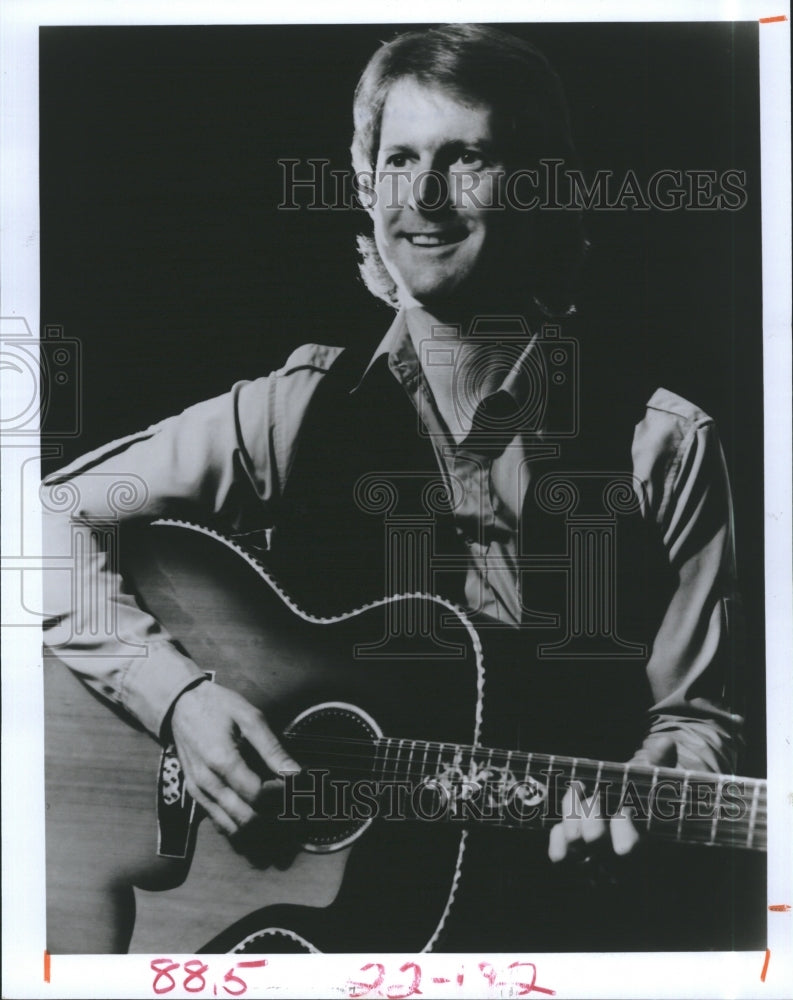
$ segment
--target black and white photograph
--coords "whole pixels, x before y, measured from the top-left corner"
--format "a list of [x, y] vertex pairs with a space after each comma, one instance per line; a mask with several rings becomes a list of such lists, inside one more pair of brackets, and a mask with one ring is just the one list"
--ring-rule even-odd
[[[3, 460], [14, 461], [12, 517], [36, 510], [38, 572], [27, 569], [28, 543], [4, 543], [10, 604], [35, 669], [39, 755], [31, 772], [41, 820], [35, 848], [37, 953], [53, 996], [305, 995], [305, 969], [324, 969], [307, 996], [683, 996], [665, 966], [692, 969], [687, 996], [783, 996], [790, 987], [790, 932], [789, 783], [789, 540], [789, 431], [789, 368], [769, 380], [769, 359], [789, 360], [790, 289], [770, 285], [766, 32], [789, 31], [787, 18], [762, 15], [550, 21], [543, 17], [381, 22], [227, 23], [51, 18], [37, 25], [38, 315], [22, 315], [4, 290], [3, 350], [18, 384], [35, 369], [39, 394], [3, 421]], [[11, 686], [23, 659], [10, 648]]]

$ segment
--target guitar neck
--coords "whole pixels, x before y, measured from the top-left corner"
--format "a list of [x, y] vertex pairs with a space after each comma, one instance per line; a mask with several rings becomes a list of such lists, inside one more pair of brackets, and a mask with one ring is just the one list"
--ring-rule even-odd
[[767, 806], [766, 783], [761, 779], [530, 753], [444, 743], [381, 738], [376, 740], [370, 770], [377, 783], [402, 784], [417, 818], [446, 818], [531, 829], [546, 827], [561, 819], [565, 791], [574, 784], [579, 792], [578, 810], [584, 811], [597, 804], [604, 816], [610, 817], [625, 809], [644, 832], [681, 842], [727, 846], [764, 852], [767, 845]]

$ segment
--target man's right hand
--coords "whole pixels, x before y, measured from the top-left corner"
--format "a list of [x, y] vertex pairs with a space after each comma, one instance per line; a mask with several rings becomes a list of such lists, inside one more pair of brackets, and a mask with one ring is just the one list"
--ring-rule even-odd
[[236, 692], [207, 681], [182, 693], [174, 704], [171, 717], [171, 728], [175, 745], [184, 773], [187, 790], [204, 809], [220, 830], [231, 836], [256, 817], [255, 804], [268, 792], [281, 788], [281, 779], [265, 780], [248, 766], [239, 749], [244, 739], [256, 752], [273, 776], [285, 771], [297, 772], [301, 769], [288, 755], [268, 725], [262, 713]]

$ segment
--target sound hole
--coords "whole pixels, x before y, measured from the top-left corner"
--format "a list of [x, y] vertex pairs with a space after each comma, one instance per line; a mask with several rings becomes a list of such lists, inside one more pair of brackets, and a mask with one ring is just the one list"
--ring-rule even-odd
[[374, 722], [353, 706], [341, 703], [327, 703], [303, 713], [286, 729], [286, 745], [303, 769], [296, 778], [287, 780], [282, 820], [300, 822], [305, 849], [321, 852], [340, 849], [362, 833], [376, 811], [374, 778], [375, 742], [380, 734]]

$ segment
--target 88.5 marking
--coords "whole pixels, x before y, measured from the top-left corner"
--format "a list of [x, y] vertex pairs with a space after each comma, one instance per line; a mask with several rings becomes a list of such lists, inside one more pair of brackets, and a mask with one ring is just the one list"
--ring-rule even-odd
[[247, 983], [236, 970], [265, 967], [268, 963], [265, 959], [238, 962], [224, 974], [218, 993], [218, 984], [207, 979], [209, 965], [197, 959], [187, 960], [183, 965], [167, 957], [153, 959], [150, 964], [151, 969], [155, 974], [152, 984], [152, 989], [155, 995], [166, 995], [178, 986], [188, 993], [202, 994], [207, 990], [214, 996], [242, 997], [248, 989]]

